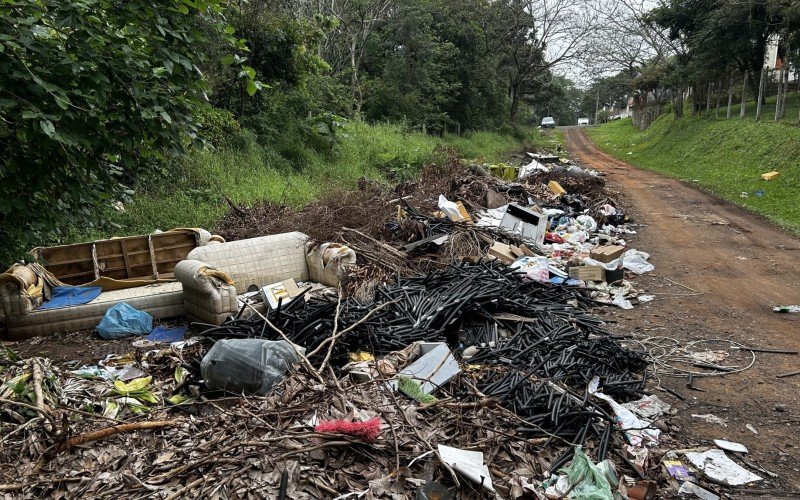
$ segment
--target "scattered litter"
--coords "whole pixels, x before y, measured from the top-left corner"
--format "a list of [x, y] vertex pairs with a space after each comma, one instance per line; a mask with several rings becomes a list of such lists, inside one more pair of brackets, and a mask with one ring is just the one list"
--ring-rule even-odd
[[404, 369], [400, 371], [397, 375], [406, 377], [419, 383], [423, 392], [430, 394], [436, 390], [460, 372], [459, 365], [445, 343], [420, 343], [420, 357]]
[[304, 354], [306, 350], [283, 341], [273, 341], [257, 339], [224, 339], [216, 342], [201, 361], [201, 375], [210, 388], [218, 389], [237, 394], [245, 393], [252, 394], [267, 394], [286, 372], [291, 364], [299, 360], [298, 354]]
[[680, 460], [676, 459], [665, 459], [663, 462], [666, 468], [669, 475], [677, 480], [681, 481], [686, 480], [693, 477]]
[[608, 460], [595, 465], [583, 451], [579, 445], [575, 450], [571, 465], [564, 471], [565, 475], [559, 476], [555, 484], [548, 486], [545, 492], [547, 498], [568, 498], [576, 500], [614, 500], [612, 489], [617, 483], [613, 466]]
[[690, 414], [694, 418], [698, 418], [707, 422], [710, 423], [719, 425], [723, 427], [727, 427], [728, 423], [727, 424], [727, 419], [722, 418], [712, 414]]
[[438, 447], [438, 452], [442, 462], [448, 465], [455, 471], [463, 475], [474, 483], [481, 486], [489, 491], [494, 491], [491, 475], [488, 467], [484, 462], [483, 452], [465, 450], [440, 444]]
[[750, 424], [746, 424], [746, 426], [744, 426], [754, 434], [759, 434], [759, 433], [755, 428], [754, 426]]
[[760, 476], [754, 474], [740, 466], [729, 458], [724, 451], [717, 449], [713, 449], [703, 452], [686, 452], [685, 456], [692, 464], [696, 468], [703, 473], [711, 480], [718, 483], [730, 486], [738, 486], [762, 480]]
[[714, 493], [694, 483], [689, 481], [685, 481], [681, 486], [678, 491], [679, 494], [687, 495], [691, 495], [702, 500], [719, 500], [720, 497]]
[[363, 440], [367, 442], [373, 442], [379, 437], [381, 430], [381, 420], [379, 416], [365, 421], [355, 422], [344, 420], [336, 420], [322, 421], [315, 426], [315, 432], [333, 434], [343, 434], [352, 436]]
[[800, 305], [793, 305], [789, 306], [777, 306], [773, 307], [773, 311], [775, 312], [782, 313], [800, 313]]
[[652, 419], [660, 417], [670, 410], [671, 406], [662, 400], [656, 395], [646, 395], [639, 399], [628, 403], [624, 403], [622, 406], [626, 408], [641, 418]]
[[775, 171], [771, 171], [761, 175], [762, 180], [772, 180], [776, 178], [780, 175], [779, 172]]
[[169, 343], [173, 343], [183, 341], [188, 329], [187, 325], [181, 325], [173, 327], [167, 327], [160, 325], [152, 330], [145, 338], [147, 340], [152, 342]]
[[653, 301], [656, 297], [653, 295], [642, 294], [637, 296], [637, 300], [641, 303], [645, 303]]
[[152, 316], [146, 312], [137, 310], [123, 301], [109, 308], [97, 326], [98, 333], [102, 338], [110, 340], [124, 338], [133, 335], [143, 335], [151, 332], [153, 320]]
[[714, 442], [717, 447], [727, 451], [735, 452], [740, 453], [748, 453], [746, 446], [740, 443], [728, 441], [727, 440], [715, 439]]

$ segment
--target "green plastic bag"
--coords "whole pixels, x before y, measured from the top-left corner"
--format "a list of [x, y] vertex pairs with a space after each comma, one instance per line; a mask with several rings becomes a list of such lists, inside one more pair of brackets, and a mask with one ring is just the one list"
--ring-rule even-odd
[[575, 454], [572, 463], [569, 468], [564, 470], [570, 481], [571, 485], [577, 484], [568, 495], [569, 500], [613, 500], [614, 498], [610, 483], [604, 471], [598, 466], [592, 463], [579, 445], [575, 450]]

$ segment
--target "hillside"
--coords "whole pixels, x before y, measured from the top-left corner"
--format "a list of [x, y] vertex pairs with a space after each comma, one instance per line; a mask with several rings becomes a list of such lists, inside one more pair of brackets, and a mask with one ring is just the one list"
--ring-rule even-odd
[[[689, 182], [701, 188], [766, 217], [782, 227], [796, 233], [800, 232], [800, 128], [796, 124], [734, 119], [729, 120], [704, 117], [685, 117], [677, 120], [670, 114], [660, 117], [647, 131], [639, 132], [632, 124], [630, 119], [613, 122], [588, 130], [588, 134], [600, 149], [631, 164]], [[761, 174], [774, 170], [781, 173], [774, 181], [761, 180]]]

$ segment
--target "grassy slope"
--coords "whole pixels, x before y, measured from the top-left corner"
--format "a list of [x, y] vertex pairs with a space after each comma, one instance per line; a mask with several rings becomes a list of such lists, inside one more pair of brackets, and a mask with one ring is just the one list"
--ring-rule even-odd
[[[248, 205], [261, 202], [270, 202], [298, 206], [308, 203], [333, 186], [352, 186], [361, 177], [385, 180], [388, 170], [413, 175], [423, 164], [436, 161], [436, 149], [441, 146], [454, 148], [465, 158], [475, 158], [492, 162], [501, 160], [509, 151], [522, 149], [522, 141], [512, 136], [490, 132], [477, 132], [463, 136], [448, 135], [442, 138], [406, 131], [399, 125], [368, 125], [361, 123], [351, 123], [344, 129], [339, 146], [332, 155], [326, 156], [307, 148], [304, 157], [305, 165], [302, 171], [295, 170], [288, 161], [268, 148], [253, 144], [243, 150], [224, 150], [200, 152], [189, 156], [181, 164], [177, 182], [167, 186], [158, 186], [139, 191], [123, 213], [115, 214], [112, 219], [119, 225], [114, 234], [144, 234], [154, 230], [175, 227], [202, 227], [212, 229], [229, 209], [222, 199], [227, 195], [234, 203]], [[535, 145], [546, 145], [553, 138], [539, 135], [538, 131], [529, 130], [524, 142]], [[112, 236], [103, 232], [89, 235], [73, 235], [73, 240]]]
[[[659, 172], [672, 177], [692, 182], [730, 201], [763, 215], [792, 232], [800, 233], [800, 130], [796, 124], [734, 119], [729, 120], [698, 117], [687, 117], [677, 120], [671, 114], [660, 117], [647, 131], [640, 132], [633, 126], [630, 119], [613, 122], [588, 130], [588, 134], [603, 151], [634, 165]], [[780, 177], [772, 181], [761, 180], [761, 174], [772, 170], [780, 171]], [[756, 196], [756, 191], [763, 191], [763, 196]], [[744, 192], [749, 194], [745, 199], [740, 195]]]

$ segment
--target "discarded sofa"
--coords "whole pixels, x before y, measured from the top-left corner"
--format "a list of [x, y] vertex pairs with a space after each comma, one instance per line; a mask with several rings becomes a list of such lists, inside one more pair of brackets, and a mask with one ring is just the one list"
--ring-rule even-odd
[[[220, 244], [221, 238], [200, 229], [177, 229], [149, 235], [125, 237], [78, 244], [34, 249], [31, 253], [33, 258], [41, 262], [26, 265], [16, 264], [0, 275], [0, 300], [8, 337], [15, 340], [94, 328], [109, 308], [121, 302], [160, 318], [178, 317], [184, 314], [181, 282], [174, 281], [173, 268], [194, 249], [211, 243]], [[99, 296], [84, 304], [46, 309], [39, 307], [51, 299], [56, 288], [77, 285], [98, 287], [102, 290]]]
[[223, 323], [226, 318], [236, 313], [240, 307], [237, 297], [254, 285], [259, 288], [288, 279], [320, 283], [327, 286], [337, 286], [340, 268], [356, 262], [355, 253], [349, 248], [333, 243], [316, 246], [311, 244], [307, 235], [299, 232], [291, 232], [235, 241], [211, 246], [197, 248], [175, 267], [175, 277], [183, 286], [184, 308], [189, 321], [217, 325]]

